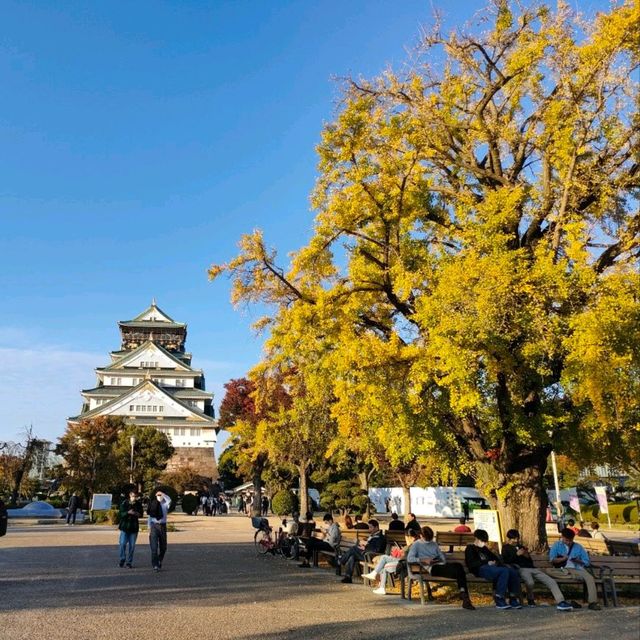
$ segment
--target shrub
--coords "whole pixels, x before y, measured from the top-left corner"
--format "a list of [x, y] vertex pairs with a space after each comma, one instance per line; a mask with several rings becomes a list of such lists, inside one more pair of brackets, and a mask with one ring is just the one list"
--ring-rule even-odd
[[289, 515], [298, 510], [298, 500], [296, 495], [292, 492], [288, 490], [281, 490], [274, 495], [271, 502], [271, 508], [274, 513], [279, 516]]
[[370, 504], [371, 504], [369, 499], [367, 495], [356, 495], [352, 500], [352, 504], [354, 509], [360, 514], [364, 514], [367, 510]]
[[198, 496], [191, 494], [186, 494], [182, 496], [182, 512], [191, 515], [197, 510], [199, 503]]

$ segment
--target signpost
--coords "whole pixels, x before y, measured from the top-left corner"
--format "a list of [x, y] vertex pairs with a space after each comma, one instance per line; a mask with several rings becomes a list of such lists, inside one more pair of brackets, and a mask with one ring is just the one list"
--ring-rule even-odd
[[91, 511], [105, 510], [109, 510], [111, 508], [112, 500], [112, 494], [93, 494], [90, 507]]
[[474, 525], [475, 529], [484, 529], [488, 534], [490, 542], [497, 542], [500, 553], [501, 551], [502, 541], [503, 537], [500, 522], [498, 510], [481, 510], [475, 509], [473, 512]]

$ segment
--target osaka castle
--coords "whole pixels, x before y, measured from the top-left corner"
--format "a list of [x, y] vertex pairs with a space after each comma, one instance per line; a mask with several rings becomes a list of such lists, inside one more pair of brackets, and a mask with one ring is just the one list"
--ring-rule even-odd
[[81, 391], [84, 401], [81, 413], [67, 420], [72, 424], [101, 416], [122, 416], [135, 425], [152, 426], [168, 436], [176, 452], [167, 465], [167, 470], [177, 470], [188, 466], [194, 469], [198, 474], [216, 480], [217, 472], [214, 451], [217, 428], [212, 405], [213, 394], [205, 391], [205, 378], [203, 370], [191, 368], [191, 354], [184, 351], [188, 325], [175, 321], [158, 307], [154, 299], [150, 307], [131, 320], [118, 322], [121, 338], [121, 349], [110, 353], [111, 363], [96, 369], [97, 381], [95, 387]]

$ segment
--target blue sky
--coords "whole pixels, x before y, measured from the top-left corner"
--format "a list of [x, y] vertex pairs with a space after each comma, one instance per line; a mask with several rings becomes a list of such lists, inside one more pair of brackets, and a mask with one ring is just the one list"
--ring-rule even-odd
[[[253, 336], [250, 326], [260, 312], [235, 312], [229, 302], [229, 281], [207, 282], [207, 266], [233, 258], [240, 235], [259, 226], [283, 257], [307, 241], [313, 218], [308, 198], [316, 176], [315, 150], [323, 123], [333, 119], [340, 89], [333, 77], [377, 74], [389, 65], [399, 68], [419, 36], [420, 25], [430, 25], [433, 6], [443, 10], [449, 23], [463, 23], [485, 4], [480, 0], [427, 1], [421, 0], [329, 0], [145, 1], [104, 3], [12, 1], [0, 2], [0, 222], [0, 439], [16, 439], [24, 426], [32, 424], [37, 435], [54, 441], [64, 432], [66, 416], [78, 414], [81, 404], [80, 389], [95, 386], [94, 368], [106, 364], [109, 351], [120, 347], [116, 321], [138, 315], [155, 296], [161, 309], [189, 325], [187, 348], [194, 353], [193, 365], [204, 369], [218, 406], [224, 381], [241, 376], [260, 358], [262, 338]], [[587, 10], [602, 2], [583, 0], [571, 4]]]

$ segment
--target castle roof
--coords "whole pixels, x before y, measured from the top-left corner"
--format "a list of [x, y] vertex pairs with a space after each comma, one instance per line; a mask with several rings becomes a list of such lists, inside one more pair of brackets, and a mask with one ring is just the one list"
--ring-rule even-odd
[[[218, 424], [214, 419], [170, 393], [149, 379], [146, 379], [134, 387], [127, 387], [128, 391], [114, 398], [108, 402], [82, 414], [69, 418], [69, 422], [78, 422], [103, 415], [123, 415], [113, 412], [121, 406], [135, 404], [136, 398], [140, 398], [144, 392], [148, 392], [169, 403], [176, 403], [182, 411], [182, 416], [163, 416], [163, 421], [151, 420], [159, 424], [168, 423], [177, 418], [186, 419], [190, 422], [197, 423], [201, 426], [209, 426], [214, 427]], [[144, 420], [148, 422], [147, 416], [143, 416]], [[127, 418], [135, 418], [127, 414]]]

